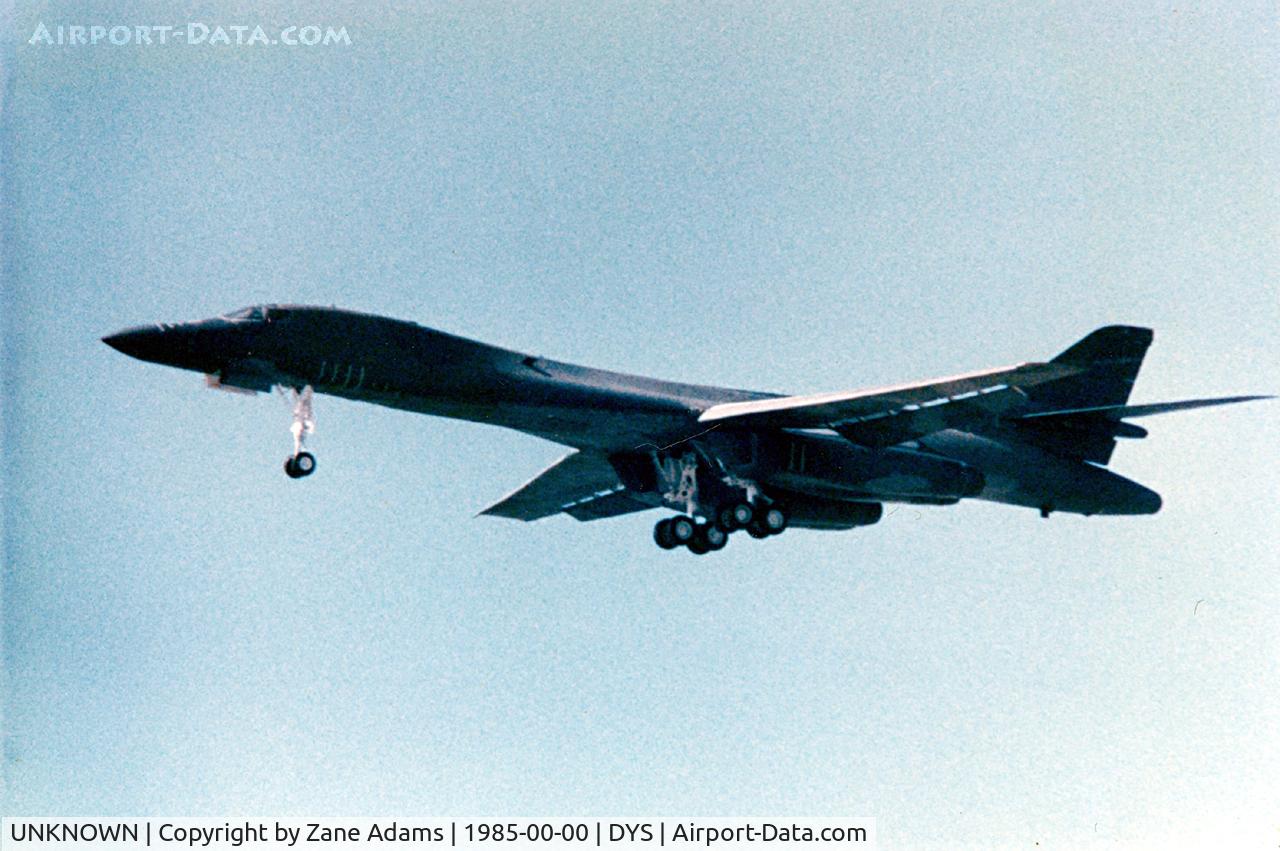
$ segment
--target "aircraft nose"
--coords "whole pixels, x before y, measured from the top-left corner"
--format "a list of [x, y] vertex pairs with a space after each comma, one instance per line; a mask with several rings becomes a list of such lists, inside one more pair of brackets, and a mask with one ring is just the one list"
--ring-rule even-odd
[[166, 352], [171, 348], [171, 340], [166, 339], [166, 332], [157, 326], [142, 326], [125, 330], [102, 338], [103, 342], [122, 353], [146, 361], [162, 361]]

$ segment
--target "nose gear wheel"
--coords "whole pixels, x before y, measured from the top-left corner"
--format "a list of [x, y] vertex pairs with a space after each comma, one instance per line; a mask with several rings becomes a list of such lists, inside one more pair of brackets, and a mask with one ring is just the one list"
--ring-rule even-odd
[[313, 407], [313, 389], [309, 384], [300, 389], [295, 388], [280, 388], [287, 401], [292, 399], [292, 414], [293, 420], [290, 430], [293, 437], [294, 447], [293, 452], [284, 463], [284, 471], [292, 479], [304, 478], [312, 474], [316, 468], [316, 460], [313, 454], [303, 449], [306, 437], [314, 432], [315, 422]]

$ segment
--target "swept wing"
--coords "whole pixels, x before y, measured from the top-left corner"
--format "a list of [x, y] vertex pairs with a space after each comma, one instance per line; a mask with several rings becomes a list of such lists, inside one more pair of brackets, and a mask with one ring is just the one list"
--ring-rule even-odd
[[496, 503], [483, 510], [479, 514], [531, 521], [563, 512], [581, 521], [599, 519], [649, 509], [651, 505], [634, 499], [626, 490], [605, 455], [584, 451], [575, 451], [559, 460], [530, 481]]
[[984, 422], [1026, 401], [1021, 389], [1078, 374], [1080, 369], [1066, 364], [1024, 363], [1019, 365], [882, 388], [721, 404], [710, 407], [699, 416], [700, 423], [723, 423], [752, 428], [831, 428], [854, 442], [871, 447], [884, 447], [949, 428], [965, 428]]

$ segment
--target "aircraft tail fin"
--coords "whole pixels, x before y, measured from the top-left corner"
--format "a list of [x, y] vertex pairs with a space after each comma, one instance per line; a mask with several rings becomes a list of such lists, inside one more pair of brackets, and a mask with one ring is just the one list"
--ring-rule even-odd
[[1143, 438], [1148, 431], [1124, 419], [1269, 398], [1264, 396], [1238, 396], [1197, 399], [1141, 405], [1127, 405], [1128, 399], [1153, 335], [1150, 329], [1127, 326], [1108, 326], [1094, 331], [1053, 359], [1052, 363], [1076, 367], [1081, 373], [1027, 389], [1032, 408], [1013, 420], [1025, 439], [1055, 453], [1104, 465], [1110, 460], [1117, 438]]
[[1147, 328], [1115, 325], [1097, 329], [1052, 359], [1051, 363], [1074, 367], [1080, 373], [1026, 390], [1032, 407], [1028, 414], [1015, 420], [1025, 439], [1054, 453], [1106, 465], [1109, 461], [1118, 437], [1141, 437], [1136, 428], [1102, 416], [1030, 418], [1039, 413], [1120, 408], [1127, 403], [1147, 350], [1153, 339], [1153, 332]]
[[1080, 374], [1040, 386], [1031, 391], [1031, 397], [1037, 408], [1044, 410], [1073, 409], [1121, 405], [1127, 402], [1147, 350], [1154, 338], [1151, 329], [1131, 326], [1107, 326], [1094, 331], [1052, 359], [1052, 363], [1063, 364], [1084, 370]]

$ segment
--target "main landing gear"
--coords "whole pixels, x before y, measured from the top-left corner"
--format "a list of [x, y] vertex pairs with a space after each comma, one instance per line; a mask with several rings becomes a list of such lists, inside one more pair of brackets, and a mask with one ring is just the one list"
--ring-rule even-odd
[[680, 515], [657, 522], [655, 527], [654, 538], [659, 547], [669, 550], [683, 545], [696, 554], [702, 554], [721, 549], [727, 544], [728, 534], [717, 526], [709, 523], [699, 523], [689, 516]]
[[307, 385], [300, 391], [295, 388], [290, 390], [293, 400], [293, 422], [290, 429], [294, 440], [294, 451], [284, 462], [284, 469], [289, 478], [296, 479], [307, 477], [315, 471], [316, 460], [313, 454], [303, 449], [305, 437], [313, 432], [315, 424], [312, 406], [313, 391], [311, 386]]
[[763, 538], [779, 534], [787, 528], [789, 516], [785, 508], [778, 505], [753, 505], [743, 501], [722, 506], [715, 513], [715, 522], [696, 520], [686, 514], [660, 520], [654, 527], [654, 538], [659, 547], [668, 550], [683, 546], [698, 555], [723, 549], [733, 531], [744, 529], [754, 538]]

